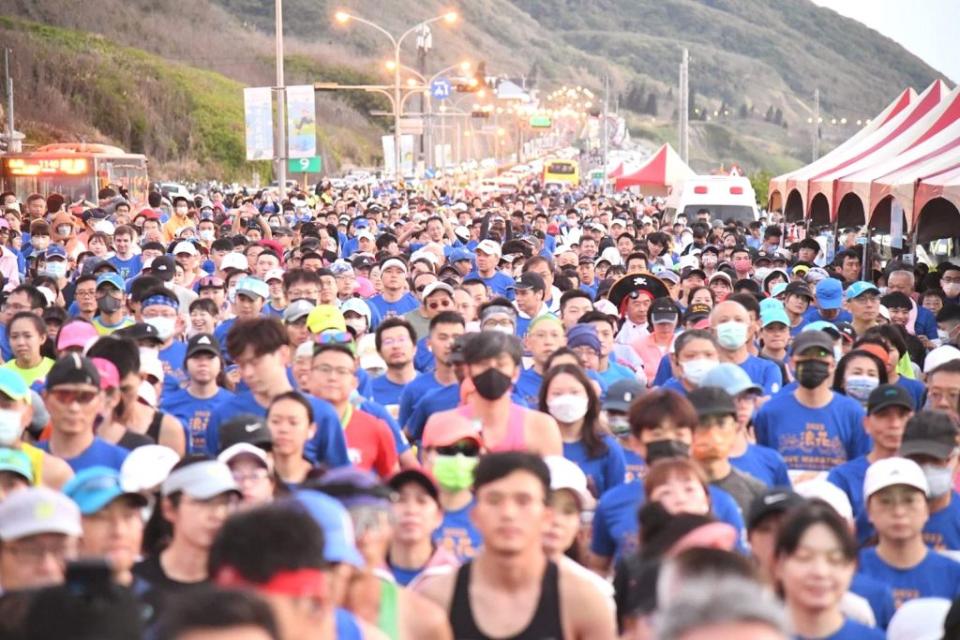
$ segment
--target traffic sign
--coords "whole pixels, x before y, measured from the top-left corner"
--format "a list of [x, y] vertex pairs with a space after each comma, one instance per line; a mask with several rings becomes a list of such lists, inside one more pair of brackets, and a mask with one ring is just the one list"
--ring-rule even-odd
[[430, 89], [431, 97], [438, 100], [443, 100], [449, 97], [452, 92], [452, 86], [449, 80], [443, 76], [435, 79], [431, 82]]
[[294, 158], [288, 159], [288, 172], [295, 173], [319, 173], [322, 169], [322, 158], [316, 156], [304, 158]]

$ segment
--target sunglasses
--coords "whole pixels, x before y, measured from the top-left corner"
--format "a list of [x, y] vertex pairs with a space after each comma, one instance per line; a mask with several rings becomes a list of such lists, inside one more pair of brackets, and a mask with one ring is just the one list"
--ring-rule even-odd
[[65, 404], [71, 404], [75, 401], [82, 405], [90, 404], [97, 396], [99, 392], [89, 391], [79, 391], [59, 389], [53, 389], [48, 392], [60, 403]]
[[435, 310], [441, 308], [448, 308], [452, 306], [452, 303], [448, 300], [445, 299], [441, 301], [436, 301], [428, 303], [428, 309]]
[[200, 279], [199, 288], [211, 287], [222, 288], [226, 285], [221, 278], [216, 277], [209, 277]]
[[460, 443], [452, 445], [435, 448], [437, 454], [447, 456], [463, 455], [467, 457], [476, 457], [480, 455], [480, 446], [472, 441], [468, 443]]
[[348, 332], [344, 331], [324, 331], [316, 336], [315, 340], [317, 344], [326, 345], [334, 344], [341, 345], [347, 345], [352, 344], [354, 340], [352, 335]]

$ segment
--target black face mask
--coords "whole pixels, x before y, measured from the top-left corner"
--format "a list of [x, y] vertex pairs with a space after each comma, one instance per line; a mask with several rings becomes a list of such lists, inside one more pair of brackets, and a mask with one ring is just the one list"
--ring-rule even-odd
[[810, 360], [799, 363], [797, 369], [797, 380], [798, 384], [807, 389], [812, 389], [816, 388], [826, 380], [830, 375], [828, 363], [817, 360]]
[[476, 389], [479, 395], [485, 399], [492, 401], [496, 400], [504, 396], [509, 390], [512, 384], [511, 378], [497, 369], [492, 367], [482, 373], [472, 377]]
[[646, 444], [646, 454], [644, 461], [648, 467], [653, 464], [656, 460], [660, 459], [677, 457], [686, 458], [690, 458], [689, 445], [681, 441], [670, 439], [652, 441]]
[[97, 307], [100, 312], [106, 314], [110, 314], [114, 313], [120, 309], [123, 301], [108, 295], [97, 299]]

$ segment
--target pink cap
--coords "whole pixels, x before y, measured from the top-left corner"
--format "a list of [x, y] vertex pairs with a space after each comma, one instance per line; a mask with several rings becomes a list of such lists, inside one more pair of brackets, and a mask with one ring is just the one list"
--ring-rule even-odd
[[99, 336], [93, 325], [84, 321], [73, 321], [66, 324], [62, 327], [58, 336], [57, 345], [57, 349], [60, 353], [66, 349], [79, 347], [85, 351]]
[[368, 278], [362, 277], [356, 277], [356, 293], [363, 298], [369, 298], [375, 295], [376, 291], [374, 285]]
[[97, 369], [100, 376], [100, 382], [101, 390], [106, 390], [119, 387], [119, 373], [115, 365], [111, 361], [98, 357], [90, 359]]

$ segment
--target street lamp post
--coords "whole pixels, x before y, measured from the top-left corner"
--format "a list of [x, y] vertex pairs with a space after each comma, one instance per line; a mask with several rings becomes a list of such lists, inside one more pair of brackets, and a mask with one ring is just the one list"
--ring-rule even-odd
[[394, 50], [393, 62], [394, 62], [394, 161], [395, 178], [399, 181], [400, 176], [401, 148], [400, 141], [401, 117], [402, 113], [400, 73], [401, 71], [400, 52], [403, 41], [409, 36], [424, 26], [441, 21], [451, 24], [455, 22], [458, 16], [456, 12], [450, 11], [423, 21], [410, 28], [397, 37], [378, 24], [342, 10], [336, 12], [335, 19], [338, 23], [343, 24], [353, 21], [369, 26], [386, 36], [393, 46]]

